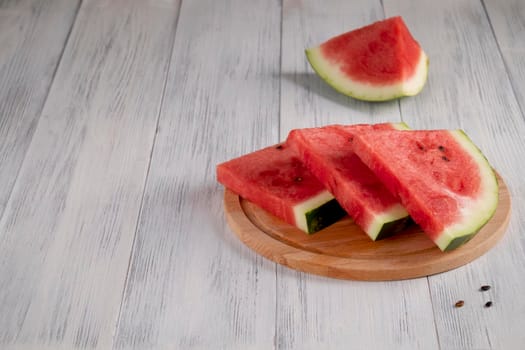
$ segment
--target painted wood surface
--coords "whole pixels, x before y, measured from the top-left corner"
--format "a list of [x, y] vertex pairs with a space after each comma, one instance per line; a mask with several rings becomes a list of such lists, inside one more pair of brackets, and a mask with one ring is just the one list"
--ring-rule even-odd
[[490, 21], [491, 28], [496, 39], [499, 50], [504, 60], [507, 73], [510, 78], [514, 93], [521, 108], [521, 113], [525, 114], [525, 19], [525, 2], [521, 0], [509, 0], [505, 1], [489, 0], [483, 0], [486, 12]]
[[[401, 100], [402, 119], [414, 128], [463, 128], [505, 180], [509, 188], [514, 206], [510, 226], [502, 241], [486, 255], [462, 268], [429, 278], [434, 313], [440, 346], [444, 349], [519, 349], [525, 344], [525, 303], [520, 300], [521, 291], [525, 288], [525, 277], [523, 226], [523, 207], [520, 203], [524, 197], [522, 160], [525, 149], [523, 138], [525, 127], [524, 117], [521, 112], [491, 27], [491, 17], [487, 15], [481, 2], [472, 0], [430, 2], [389, 0], [384, 2], [386, 15], [403, 14], [413, 33], [430, 56], [430, 70], [429, 79], [423, 92], [414, 98]], [[493, 287], [489, 292], [481, 293], [478, 288], [486, 283]], [[453, 305], [459, 299], [465, 300], [465, 307], [456, 310]], [[490, 309], [484, 308], [484, 303], [490, 300], [494, 303]], [[514, 17], [507, 17], [511, 22]]]
[[[525, 342], [525, 302], [520, 294], [525, 288], [525, 198], [522, 136], [525, 132], [524, 11], [523, 0], [431, 0], [322, 1], [160, 0], [0, 1], [0, 233], [0, 348], [5, 349], [250, 349], [520, 349]], [[215, 182], [215, 164], [284, 139], [290, 129], [337, 123], [402, 121], [414, 128], [464, 128], [507, 183], [514, 208], [509, 227], [503, 239], [488, 254], [461, 268], [428, 278], [391, 282], [341, 281], [294, 271], [261, 257], [242, 244], [226, 224], [222, 204], [223, 188]], [[387, 103], [360, 102], [340, 95], [314, 75], [305, 58], [303, 50], [342, 32], [397, 13], [403, 16], [413, 34], [430, 56], [430, 77], [421, 95]], [[479, 292], [482, 283], [493, 286], [489, 291]], [[465, 301], [463, 308], [453, 308], [459, 298]], [[482, 307], [489, 299], [494, 304], [489, 308]]]
[[222, 203], [222, 188], [215, 181], [215, 165], [220, 162], [277, 141], [279, 106], [280, 7], [278, 2], [233, 0], [229, 1], [200, 0], [182, 2], [166, 90], [149, 175], [115, 342], [116, 348], [236, 349], [273, 348], [275, 328], [275, 265], [246, 248], [226, 226]]
[[176, 2], [106, 1], [83, 1], [33, 137], [0, 224], [1, 241], [0, 252], [0, 342], [3, 348], [40, 348], [61, 349], [84, 348], [108, 348], [111, 344], [124, 284], [155, 132], [171, 47], [177, 10]]
[[75, 18], [80, 1], [58, 0], [49, 1], [25, 0], [23, 1], [0, 1], [0, 165], [0, 216], [4, 210], [38, 121], [66, 41]]

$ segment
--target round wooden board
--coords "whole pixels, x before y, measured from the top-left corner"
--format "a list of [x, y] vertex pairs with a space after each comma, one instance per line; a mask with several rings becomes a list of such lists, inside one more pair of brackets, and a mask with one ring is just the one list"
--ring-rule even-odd
[[348, 217], [314, 234], [309, 235], [284, 222], [230, 191], [225, 189], [224, 203], [227, 220], [233, 230], [246, 245], [268, 259], [297, 270], [335, 278], [373, 281], [409, 279], [430, 275], [450, 270], [466, 264], [482, 255], [495, 245], [503, 235], [510, 219], [511, 203], [508, 189], [502, 178], [498, 176], [499, 186], [499, 205], [493, 217], [468, 243], [450, 252], [443, 252], [415, 225], [389, 238], [374, 242]]

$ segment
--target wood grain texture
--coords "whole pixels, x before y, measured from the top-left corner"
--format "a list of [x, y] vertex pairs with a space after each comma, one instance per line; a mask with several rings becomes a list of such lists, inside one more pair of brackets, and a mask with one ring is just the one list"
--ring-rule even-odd
[[37, 123], [71, 27], [74, 21], [79, 1], [58, 0], [49, 1], [26, 0], [22, 1], [0, 1], [0, 165], [0, 217], [4, 210]]
[[182, 2], [171, 64], [147, 186], [120, 318], [115, 338], [115, 348], [211, 349], [264, 349], [273, 347], [275, 327], [275, 265], [245, 247], [226, 226], [222, 203], [222, 189], [215, 180], [215, 166], [220, 162], [277, 141], [278, 121], [280, 4], [276, 1], [225, 1], [201, 0]]
[[[272, 349], [521, 349], [525, 343], [525, 303], [521, 295], [525, 287], [525, 196], [523, 159], [525, 126], [524, 11], [523, 0], [409, 0], [343, 1], [285, 0], [281, 1], [201, 0], [0, 0], [0, 214], [0, 349], [189, 349]], [[428, 278], [389, 282], [342, 281], [299, 272], [273, 264], [244, 246], [225, 224], [221, 188], [215, 181], [215, 164], [282, 140], [290, 129], [340, 123], [402, 121], [416, 128], [464, 128], [506, 181], [514, 204], [510, 225], [502, 241], [487, 254], [461, 268]], [[303, 50], [349, 29], [383, 18], [400, 13], [430, 57], [430, 76], [424, 89], [418, 96], [385, 103], [360, 102], [337, 93], [311, 71]], [[478, 291], [483, 283], [493, 286], [487, 293]], [[465, 307], [453, 308], [458, 299], [465, 300]], [[490, 299], [492, 308], [482, 307]]]
[[[432, 307], [426, 279], [419, 279], [400, 282], [373, 282], [341, 281], [298, 272], [279, 266], [277, 278], [277, 321], [276, 344], [278, 349], [316, 349], [320, 348], [341, 349], [351, 348], [376, 349], [398, 348], [409, 349], [434, 349], [438, 347], [433, 320]], [[332, 123], [347, 124], [365, 122], [400, 121], [398, 102], [372, 103], [358, 101], [341, 95], [317, 77], [307, 62], [304, 52], [305, 48], [317, 45], [333, 36], [380, 19], [384, 17], [381, 1], [302, 1], [284, 0], [283, 5], [282, 58], [280, 139], [284, 139], [292, 128], [319, 126]]]
[[415, 224], [391, 237], [374, 242], [349, 218], [345, 218], [315, 234], [308, 235], [296, 228], [282, 221], [231, 191], [225, 190], [224, 209], [231, 228], [246, 245], [266, 258], [296, 270], [334, 278], [373, 281], [397, 280], [423, 277], [447, 271], [464, 265], [481, 256], [497, 244], [506, 231], [511, 213], [511, 204], [507, 186], [499, 177], [499, 205], [494, 215], [484, 227], [468, 243], [453, 251], [444, 254]]
[[[525, 146], [522, 141], [525, 130], [524, 118], [521, 113], [488, 19], [481, 2], [472, 0], [434, 2], [430, 1], [389, 0], [384, 2], [387, 15], [402, 14], [414, 36], [426, 51], [430, 60], [430, 70], [428, 84], [420, 95], [400, 101], [403, 120], [413, 127], [424, 128], [463, 128], [505, 180], [509, 188], [513, 203], [521, 203], [525, 197], [523, 185], [524, 172], [522, 162]], [[483, 257], [459, 269], [429, 278], [440, 346], [444, 349], [519, 349], [525, 344], [525, 302], [521, 296], [525, 286], [524, 241], [522, 233], [525, 227], [523, 205], [517, 204], [513, 209], [510, 226], [501, 243]], [[489, 293], [478, 292], [481, 284], [489, 284], [493, 287]], [[453, 305], [459, 299], [465, 300], [465, 307], [456, 310]], [[490, 298], [495, 305], [489, 309], [482, 307]], [[495, 6], [505, 6], [503, 1]]]
[[524, 38], [525, 34], [525, 2], [521, 0], [509, 0], [505, 1], [489, 0], [483, 0], [488, 17], [499, 48], [507, 69], [515, 95], [520, 106], [522, 114], [525, 113], [525, 42]]
[[97, 348], [107, 349], [111, 344], [121, 298], [153, 141], [174, 31], [177, 3], [164, 1], [93, 1], [83, 2], [29, 148], [0, 224], [0, 286], [0, 343], [2, 348], [48, 348], [52, 349]]

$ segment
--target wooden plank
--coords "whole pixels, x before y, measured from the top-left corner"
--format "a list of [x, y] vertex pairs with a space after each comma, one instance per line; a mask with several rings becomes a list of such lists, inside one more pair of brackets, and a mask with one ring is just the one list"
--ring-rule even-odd
[[16, 1], [0, 2], [0, 73], [0, 164], [0, 215], [4, 210], [37, 123], [63, 49], [79, 5], [79, 1], [57, 0], [49, 1], [26, 0]]
[[[434, 326], [429, 292], [426, 279], [418, 279], [399, 282], [376, 282], [372, 283], [334, 280], [298, 272], [279, 266], [277, 280], [277, 314], [276, 343], [278, 349], [308, 349], [319, 348], [342, 349], [354, 346], [363, 349], [415, 348], [434, 349], [438, 347]], [[285, 138], [289, 130], [294, 128], [318, 126], [333, 123], [348, 124], [362, 122], [400, 121], [398, 102], [374, 103], [361, 102], [341, 95], [320, 80], [309, 66], [304, 54], [305, 47], [317, 45], [333, 36], [383, 18], [383, 11], [380, 1], [291, 1], [284, 1], [283, 18], [281, 100], [281, 139]]]
[[115, 348], [185, 348], [218, 349], [273, 348], [275, 321], [275, 265], [245, 247], [226, 226], [222, 201], [223, 189], [215, 180], [215, 167], [218, 163], [277, 141], [278, 123], [280, 2], [231, 0], [227, 1], [201, 0], [182, 2], [168, 81], [137, 235], [119, 323], [115, 337]]
[[4, 347], [37, 348], [69, 349], [74, 348], [107, 348], [111, 345], [113, 332], [118, 313], [154, 137], [174, 32], [177, 2], [162, 1], [158, 2], [93, 0], [83, 2], [36, 130], [0, 224], [1, 245], [0, 250], [0, 342]]
[[[484, 153], [509, 186], [513, 204], [511, 222], [502, 242], [483, 257], [459, 269], [429, 278], [440, 346], [445, 349], [504, 349], [519, 348], [525, 344], [525, 302], [521, 296], [525, 287], [524, 242], [521, 234], [525, 223], [523, 206], [519, 200], [525, 196], [522, 184], [525, 173], [521, 164], [525, 148], [522, 141], [525, 130], [524, 118], [520, 111], [489, 23], [481, 2], [473, 0], [456, 1], [424, 2], [412, 0], [387, 0], [384, 5], [387, 15], [402, 14], [410, 29], [426, 51], [430, 60], [430, 68], [428, 84], [420, 95], [400, 101], [404, 121], [413, 127], [424, 128], [463, 128]], [[478, 290], [482, 284], [490, 284], [493, 288], [488, 292], [483, 293]], [[465, 300], [465, 306], [460, 309], [454, 308], [454, 303], [460, 299]], [[484, 302], [491, 300], [495, 303], [491, 308], [484, 308]]]
[[483, 0], [487, 14], [494, 34], [498, 43], [499, 48], [504, 60], [511, 83], [519, 105], [520, 105], [522, 114], [525, 113], [525, 42], [524, 38], [525, 28], [525, 2], [520, 0], [494, 1], [496, 0]]

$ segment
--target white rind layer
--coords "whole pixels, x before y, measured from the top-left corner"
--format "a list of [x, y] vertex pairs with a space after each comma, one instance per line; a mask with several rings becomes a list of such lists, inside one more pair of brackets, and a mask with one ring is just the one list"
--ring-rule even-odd
[[453, 239], [475, 233], [491, 218], [495, 211], [498, 204], [498, 195], [499, 191], [496, 176], [491, 166], [481, 152], [472, 142], [465, 133], [460, 130], [451, 130], [450, 133], [461, 146], [475, 161], [478, 165], [481, 179], [480, 192], [477, 198], [464, 197], [454, 194], [458, 200], [462, 205], [461, 211], [462, 219], [450, 226], [446, 227], [435, 242], [441, 250], [445, 250]]
[[396, 204], [387, 211], [375, 215], [374, 219], [366, 230], [366, 232], [373, 241], [376, 240], [384, 225], [389, 223], [395, 221], [402, 219], [407, 218], [409, 215], [405, 208], [400, 204]]
[[339, 67], [323, 57], [320, 47], [305, 50], [307, 57], [310, 63], [319, 76], [335, 89], [344, 94], [361, 100], [372, 101], [382, 101], [389, 100], [405, 96], [412, 96], [418, 94], [422, 89], [426, 82], [428, 71], [428, 57], [422, 49], [415, 73], [410, 78], [405, 81], [393, 84], [386, 84], [382, 86], [375, 84], [369, 84], [350, 79], [347, 76]]
[[293, 210], [295, 218], [296, 226], [302, 230], [308, 233], [308, 227], [306, 217], [306, 213], [321, 206], [334, 199], [334, 197], [331, 193], [325, 190], [318, 194], [313, 197], [294, 206]]

